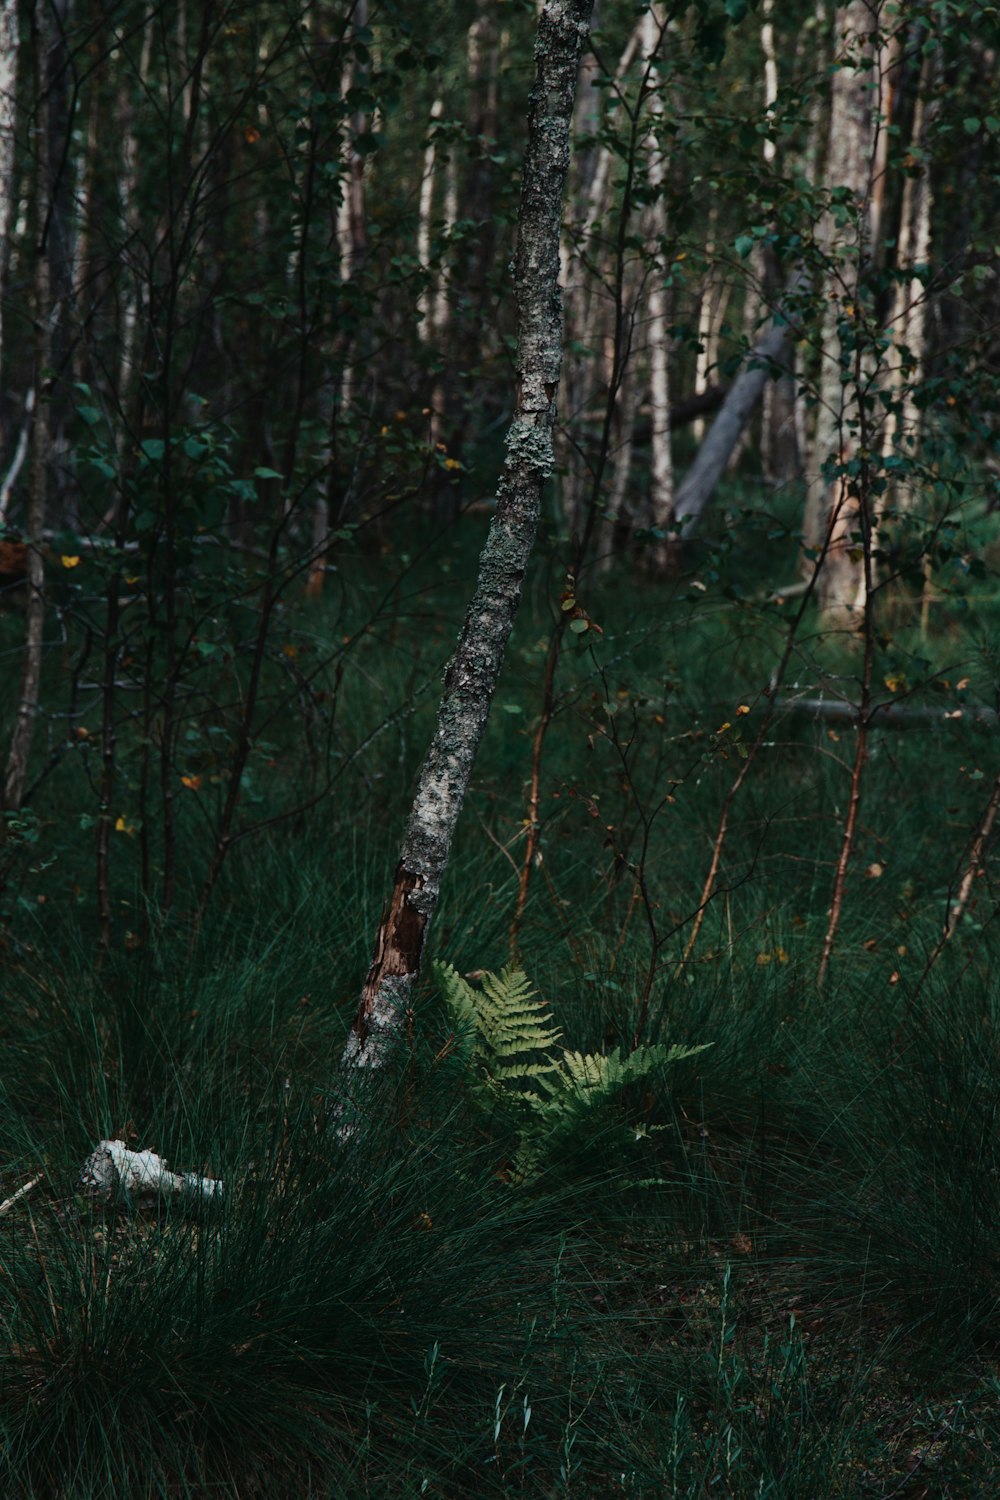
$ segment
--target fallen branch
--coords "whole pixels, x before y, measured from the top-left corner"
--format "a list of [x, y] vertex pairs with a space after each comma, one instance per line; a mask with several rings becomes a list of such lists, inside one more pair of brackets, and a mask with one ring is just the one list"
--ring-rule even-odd
[[222, 1197], [223, 1181], [190, 1173], [178, 1174], [169, 1170], [163, 1159], [150, 1150], [135, 1152], [128, 1150], [121, 1140], [102, 1140], [81, 1167], [79, 1182], [82, 1189], [105, 1199], [117, 1191], [143, 1198], [177, 1195], [187, 1195], [205, 1198]]
[[[940, 723], [961, 723], [969, 726], [995, 728], [1000, 720], [995, 710], [982, 706], [960, 706], [952, 708], [934, 706], [883, 702], [874, 705], [866, 718], [870, 727], [905, 729]], [[782, 697], [775, 701], [776, 710], [783, 713], [798, 712], [828, 722], [848, 725], [857, 728], [862, 725], [862, 714], [858, 706], [849, 702], [835, 699]]]
[[15, 1204], [29, 1193], [43, 1180], [44, 1174], [40, 1173], [13, 1193], [0, 1204], [0, 1216], [6, 1214]]

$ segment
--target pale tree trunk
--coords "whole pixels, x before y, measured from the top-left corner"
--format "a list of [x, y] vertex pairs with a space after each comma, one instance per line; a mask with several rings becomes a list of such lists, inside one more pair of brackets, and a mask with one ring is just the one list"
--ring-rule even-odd
[[[2, 321], [5, 287], [6, 248], [13, 219], [15, 180], [16, 107], [18, 67], [18, 0], [0, 0], [0, 392], [5, 368]], [[0, 444], [4, 435], [0, 432]]]
[[46, 516], [50, 429], [50, 413], [43, 373], [51, 364], [51, 315], [50, 260], [46, 236], [50, 226], [51, 191], [48, 71], [50, 39], [46, 7], [38, 6], [34, 13], [36, 102], [35, 125], [35, 198], [36, 210], [34, 316], [35, 331], [34, 386], [37, 393], [26, 529], [27, 555], [27, 601], [25, 615], [25, 634], [17, 705], [3, 788], [3, 808], [11, 812], [20, 809], [26, 784], [39, 700], [45, 615], [45, 591], [43, 541]]
[[643, 18], [642, 48], [651, 85], [649, 100], [651, 127], [644, 143], [647, 157], [648, 184], [655, 196], [648, 210], [647, 233], [654, 246], [648, 291], [646, 337], [649, 365], [651, 430], [650, 517], [653, 525], [662, 535], [648, 552], [649, 564], [653, 571], [665, 571], [669, 560], [668, 531], [674, 503], [674, 483], [671, 443], [669, 377], [669, 337], [663, 249], [667, 231], [664, 185], [665, 172], [664, 149], [655, 127], [662, 120], [663, 104], [659, 76], [649, 67], [662, 42], [667, 22], [659, 7], [653, 5]]
[[417, 335], [423, 343], [432, 342], [435, 331], [433, 320], [433, 300], [430, 291], [431, 232], [434, 198], [437, 145], [436, 127], [443, 114], [443, 99], [437, 98], [431, 107], [431, 123], [424, 155], [418, 210], [417, 258], [424, 277], [417, 305]]
[[[794, 370], [795, 347], [790, 344], [786, 354], [787, 369], [765, 385], [761, 421], [761, 464], [765, 476], [777, 486], [797, 480], [800, 474], [800, 460], [796, 419], [796, 386]], [[779, 85], [777, 48], [774, 27], [774, 0], [762, 0], [761, 47], [764, 60], [764, 83], [765, 117], [768, 122], [772, 121]], [[765, 300], [770, 304], [777, 295], [779, 287], [778, 269], [773, 251], [769, 249], [763, 253], [762, 271]], [[771, 172], [777, 168], [777, 149], [774, 141], [769, 135], [764, 138], [762, 150], [765, 165]]]
[[[70, 314], [73, 298], [75, 211], [71, 166], [73, 83], [68, 34], [73, 15], [73, 0], [50, 0], [48, 58], [44, 84], [47, 93], [49, 182], [47, 190], [48, 217], [46, 244], [48, 257], [49, 345], [49, 361], [56, 374], [49, 398], [49, 469], [53, 492], [50, 501], [54, 524], [75, 528], [79, 521], [76, 487], [73, 481], [70, 430], [72, 411], [72, 388]], [[40, 386], [37, 413], [41, 415]]]
[[837, 226], [832, 213], [826, 213], [817, 235], [828, 266], [822, 327], [818, 411], [811, 458], [804, 530], [808, 547], [827, 550], [818, 585], [820, 612], [829, 625], [857, 626], [865, 606], [864, 574], [852, 535], [858, 525], [858, 503], [844, 478], [827, 481], [822, 472], [824, 463], [846, 464], [854, 454], [855, 440], [851, 430], [859, 419], [856, 372], [845, 368], [845, 360], [854, 358], [840, 346], [839, 325], [841, 318], [852, 319], [857, 313], [859, 273], [869, 248], [869, 220], [873, 147], [871, 70], [864, 66], [876, 20], [867, 0], [851, 0], [836, 13], [838, 66], [832, 80], [825, 184], [828, 190], [848, 189], [848, 226]]
[[[364, 158], [357, 148], [357, 138], [364, 132], [366, 123], [363, 113], [358, 111], [351, 116], [345, 148], [345, 173], [342, 197], [338, 208], [337, 231], [339, 249], [341, 282], [346, 283], [353, 278], [364, 256], [367, 235], [364, 182]], [[340, 399], [342, 409], [350, 408], [353, 398], [353, 367], [349, 356], [342, 371]], [[343, 98], [353, 86], [362, 66], [352, 59], [345, 67], [341, 83]], [[353, 25], [356, 30], [368, 25], [368, 0], [356, 0], [353, 16]]]
[[569, 139], [580, 54], [588, 29], [593, 0], [546, 0], [538, 25], [535, 85], [531, 95], [519, 214], [514, 286], [518, 312], [515, 407], [497, 491], [497, 508], [480, 562], [478, 582], [446, 679], [434, 737], [418, 779], [391, 897], [377, 935], [373, 960], [342, 1062], [347, 1068], [383, 1068], [401, 1031], [421, 962], [427, 927], [436, 907], [456, 824], [490, 709], [534, 539], [543, 487], [553, 465], [552, 433], [561, 357], [561, 302], [558, 284], [560, 223], [569, 156]]
[[[706, 274], [700, 299], [697, 348], [694, 382], [694, 395], [701, 395], [709, 389], [713, 376], [717, 380], [722, 327], [725, 321], [731, 294], [731, 284], [710, 272]], [[708, 234], [705, 247], [706, 262], [711, 266], [715, 253], [714, 233], [716, 214], [714, 207], [710, 212]], [[700, 444], [705, 434], [705, 420], [699, 416], [692, 425], [692, 432], [696, 442]]]
[[[896, 280], [887, 327], [892, 342], [887, 355], [889, 404], [883, 434], [883, 458], [912, 456], [919, 437], [920, 413], [914, 398], [920, 382], [927, 342], [928, 294], [920, 275], [930, 256], [932, 193], [931, 175], [922, 151], [927, 119], [927, 101], [940, 64], [937, 52], [924, 55], [913, 119], [911, 155], [914, 162], [904, 183], [896, 255]], [[898, 508], [911, 508], [914, 490], [908, 482], [891, 480], [887, 500]]]
[[785, 319], [786, 313], [779, 312], [777, 321], [761, 334], [750, 353], [745, 367], [731, 385], [720, 409], [677, 491], [673, 521], [684, 539], [694, 535], [729, 460], [762, 396], [765, 385], [785, 364], [792, 331]]
[[[363, 261], [367, 245], [367, 229], [363, 154], [357, 149], [357, 138], [365, 131], [367, 122], [362, 111], [355, 111], [348, 120], [342, 149], [344, 170], [342, 192], [337, 211], [336, 228], [341, 283], [346, 285], [354, 279]], [[331, 489], [334, 483], [332, 438], [322, 453], [322, 466], [325, 472], [318, 480], [312, 518], [310, 558], [305, 589], [307, 597], [314, 599], [321, 597], [325, 580], [328, 542], [331, 526]], [[339, 391], [328, 378], [321, 388], [318, 405], [318, 415], [325, 430], [331, 433], [339, 412], [348, 412], [354, 401], [354, 362], [356, 355], [345, 342], [343, 363], [339, 373]], [[365, 67], [350, 53], [341, 73], [341, 97], [346, 99]], [[355, 0], [352, 21], [353, 29], [358, 30], [368, 25], [368, 0]], [[305, 219], [303, 219], [302, 242], [299, 252], [304, 265], [307, 252]]]

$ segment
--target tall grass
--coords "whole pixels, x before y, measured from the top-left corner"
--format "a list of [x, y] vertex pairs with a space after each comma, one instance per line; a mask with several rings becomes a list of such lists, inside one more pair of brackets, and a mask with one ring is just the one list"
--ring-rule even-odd
[[[773, 1496], [988, 1494], [996, 1490], [1000, 1056], [989, 862], [955, 941], [925, 973], [988, 781], [990, 740], [955, 726], [876, 736], [834, 968], [822, 993], [814, 985], [843, 813], [853, 732], [780, 715], [734, 815], [715, 896], [693, 952], [684, 948], [738, 752], [718, 729], [745, 702], [754, 721], [783, 626], [775, 610], [693, 593], [682, 579], [673, 594], [611, 592], [586, 603], [605, 633], [566, 652], [543, 768], [543, 865], [534, 874], [518, 955], [574, 1048], [629, 1046], [647, 986], [646, 1039], [713, 1045], [628, 1094], [617, 1118], [522, 1188], [508, 1181], [508, 1144], [466, 1094], [432, 985], [422, 989], [408, 1046], [353, 1146], [339, 1142], [326, 1106], [395, 854], [408, 783], [426, 736], [434, 694], [414, 695], [413, 652], [426, 649], [423, 621], [397, 614], [392, 642], [345, 672], [343, 760], [389, 712], [405, 709], [346, 770], [327, 803], [250, 838], [231, 854], [205, 922], [140, 907], [129, 832], [119, 833], [114, 945], [96, 954], [80, 762], [54, 773], [17, 871], [0, 1018], [0, 1184], [7, 1195], [41, 1171], [44, 1180], [0, 1217], [0, 1484], [23, 1497], [173, 1496]], [[546, 618], [532, 584], [467, 808], [433, 937], [436, 952], [465, 971], [506, 963]], [[76, 1171], [95, 1140], [112, 1135], [226, 1180], [221, 1204], [95, 1205], [76, 1192]], [[982, 669], [973, 645], [947, 630], [919, 650], [951, 684]], [[259, 816], [281, 809], [302, 762], [292, 724], [268, 752], [285, 784], [261, 783]], [[191, 800], [181, 822], [187, 868], [204, 867], [204, 832]], [[799, 668], [851, 676], [851, 658], [813, 642]], [[884, 647], [883, 676], [898, 673], [906, 629]]]

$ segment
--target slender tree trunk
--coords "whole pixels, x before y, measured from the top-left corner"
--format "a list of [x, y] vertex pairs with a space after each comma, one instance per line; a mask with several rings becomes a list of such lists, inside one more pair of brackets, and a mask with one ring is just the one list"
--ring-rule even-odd
[[417, 254], [419, 265], [425, 277], [417, 303], [417, 335], [422, 342], [429, 343], [434, 337], [433, 308], [430, 285], [431, 239], [437, 153], [437, 124], [443, 116], [444, 101], [439, 97], [432, 104], [430, 125], [424, 153], [418, 210]]
[[[920, 412], [915, 400], [926, 352], [928, 293], [920, 274], [928, 264], [930, 253], [932, 186], [928, 165], [923, 159], [923, 139], [926, 129], [927, 99], [940, 63], [936, 52], [924, 56], [912, 126], [913, 166], [904, 184], [896, 253], [896, 281], [886, 330], [892, 341], [887, 357], [890, 402], [883, 431], [883, 457], [912, 454], [919, 436]], [[888, 499], [898, 507], [910, 508], [913, 498], [912, 487], [904, 482], [893, 481]]]
[[[674, 481], [670, 428], [669, 359], [670, 347], [667, 310], [666, 273], [662, 249], [667, 232], [664, 185], [665, 171], [664, 149], [655, 128], [664, 114], [659, 75], [651, 71], [650, 128], [645, 144], [648, 161], [648, 182], [654, 196], [648, 211], [647, 233], [654, 246], [648, 296], [646, 337], [649, 365], [651, 432], [650, 491], [650, 515], [653, 526], [664, 535], [649, 551], [649, 564], [653, 571], [665, 571], [669, 560], [669, 547], [666, 534], [674, 507]], [[648, 61], [653, 59], [662, 43], [666, 21], [659, 7], [653, 5], [643, 20], [643, 56]]]
[[[567, 341], [589, 351], [571, 362], [565, 373], [563, 410], [567, 424], [577, 424], [576, 442], [560, 441], [560, 466], [563, 472], [560, 497], [563, 513], [573, 535], [580, 532], [587, 493], [592, 490], [591, 451], [589, 418], [599, 392], [599, 347], [607, 311], [605, 284], [585, 264], [588, 258], [598, 261], [604, 256], [596, 237], [602, 221], [609, 210], [614, 193], [615, 166], [619, 158], [607, 145], [587, 154], [571, 190], [572, 203], [569, 218], [574, 229], [563, 237], [561, 251], [565, 300]], [[642, 20], [633, 30], [620, 57], [611, 89], [600, 91], [609, 95], [604, 119], [621, 99], [626, 78], [639, 50]], [[587, 120], [576, 117], [576, 126], [589, 129], [593, 122], [593, 88], [586, 89]]]
[[516, 404], [497, 492], [497, 509], [480, 562], [478, 583], [447, 675], [435, 733], [418, 780], [390, 900], [378, 932], [373, 960], [343, 1058], [345, 1067], [383, 1068], [400, 1031], [420, 966], [428, 924], [434, 912], [450, 854], [452, 838], [491, 705], [535, 535], [542, 491], [553, 465], [552, 432], [561, 358], [561, 302], [558, 285], [560, 229], [579, 56], [588, 31], [592, 0], [547, 0], [538, 22], [535, 84], [530, 101], [528, 137], [523, 168], [514, 281], [518, 312]]
[[817, 236], [829, 266], [821, 340], [822, 359], [817, 420], [812, 453], [804, 530], [807, 544], [814, 549], [829, 545], [818, 589], [821, 612], [830, 625], [856, 624], [864, 607], [864, 577], [856, 559], [853, 535], [857, 526], [857, 510], [842, 479], [827, 480], [822, 473], [824, 463], [847, 464], [853, 455], [858, 412], [854, 382], [845, 376], [839, 329], [843, 318], [850, 322], [859, 318], [859, 275], [868, 250], [873, 155], [871, 71], [862, 64], [870, 54], [870, 38], [876, 23], [868, 0], [851, 0], [836, 13], [840, 63], [833, 75], [825, 182], [828, 190], [847, 189], [850, 221], [846, 232], [828, 212]]
[[49, 343], [49, 361], [55, 373], [49, 400], [49, 467], [52, 490], [49, 504], [54, 524], [75, 528], [79, 522], [76, 488], [73, 482], [70, 425], [72, 410], [72, 387], [70, 315], [73, 302], [74, 238], [76, 226], [71, 149], [74, 130], [71, 65], [68, 30], [73, 18], [73, 0], [52, 0], [47, 24], [50, 29], [44, 83], [48, 98], [48, 219], [46, 243], [48, 257]]
[[43, 543], [46, 516], [50, 430], [50, 416], [44, 380], [51, 361], [51, 304], [49, 248], [45, 240], [50, 224], [51, 187], [48, 73], [49, 51], [48, 18], [43, 6], [35, 10], [36, 145], [35, 170], [36, 228], [35, 299], [35, 388], [37, 392], [26, 532], [27, 549], [27, 599], [24, 642], [18, 700], [3, 789], [3, 807], [8, 810], [19, 810], [25, 789], [39, 702], [45, 615], [45, 589]]
[[[4, 297], [6, 290], [4, 273], [7, 259], [6, 248], [14, 211], [17, 81], [18, 75], [18, 13], [17, 0], [0, 0], [0, 378], [5, 371], [2, 318]], [[5, 435], [0, 431], [0, 446]]]

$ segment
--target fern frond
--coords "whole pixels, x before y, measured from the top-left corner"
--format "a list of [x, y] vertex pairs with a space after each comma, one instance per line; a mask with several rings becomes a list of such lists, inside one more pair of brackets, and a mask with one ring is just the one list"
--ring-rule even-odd
[[592, 1128], [597, 1110], [615, 1100], [622, 1090], [662, 1065], [674, 1063], [704, 1050], [706, 1045], [642, 1046], [623, 1056], [619, 1047], [607, 1054], [588, 1054], [564, 1049], [558, 1057], [551, 1051], [561, 1036], [544, 1001], [539, 999], [523, 971], [506, 968], [498, 974], [484, 973], [481, 988], [473, 988], [452, 966], [438, 962], [434, 968], [458, 1043], [458, 1051], [475, 1074], [471, 1082], [475, 1095], [492, 1109], [501, 1108], [515, 1124], [519, 1138], [513, 1169], [514, 1181], [525, 1181], [541, 1169], [547, 1157], [585, 1117]]

